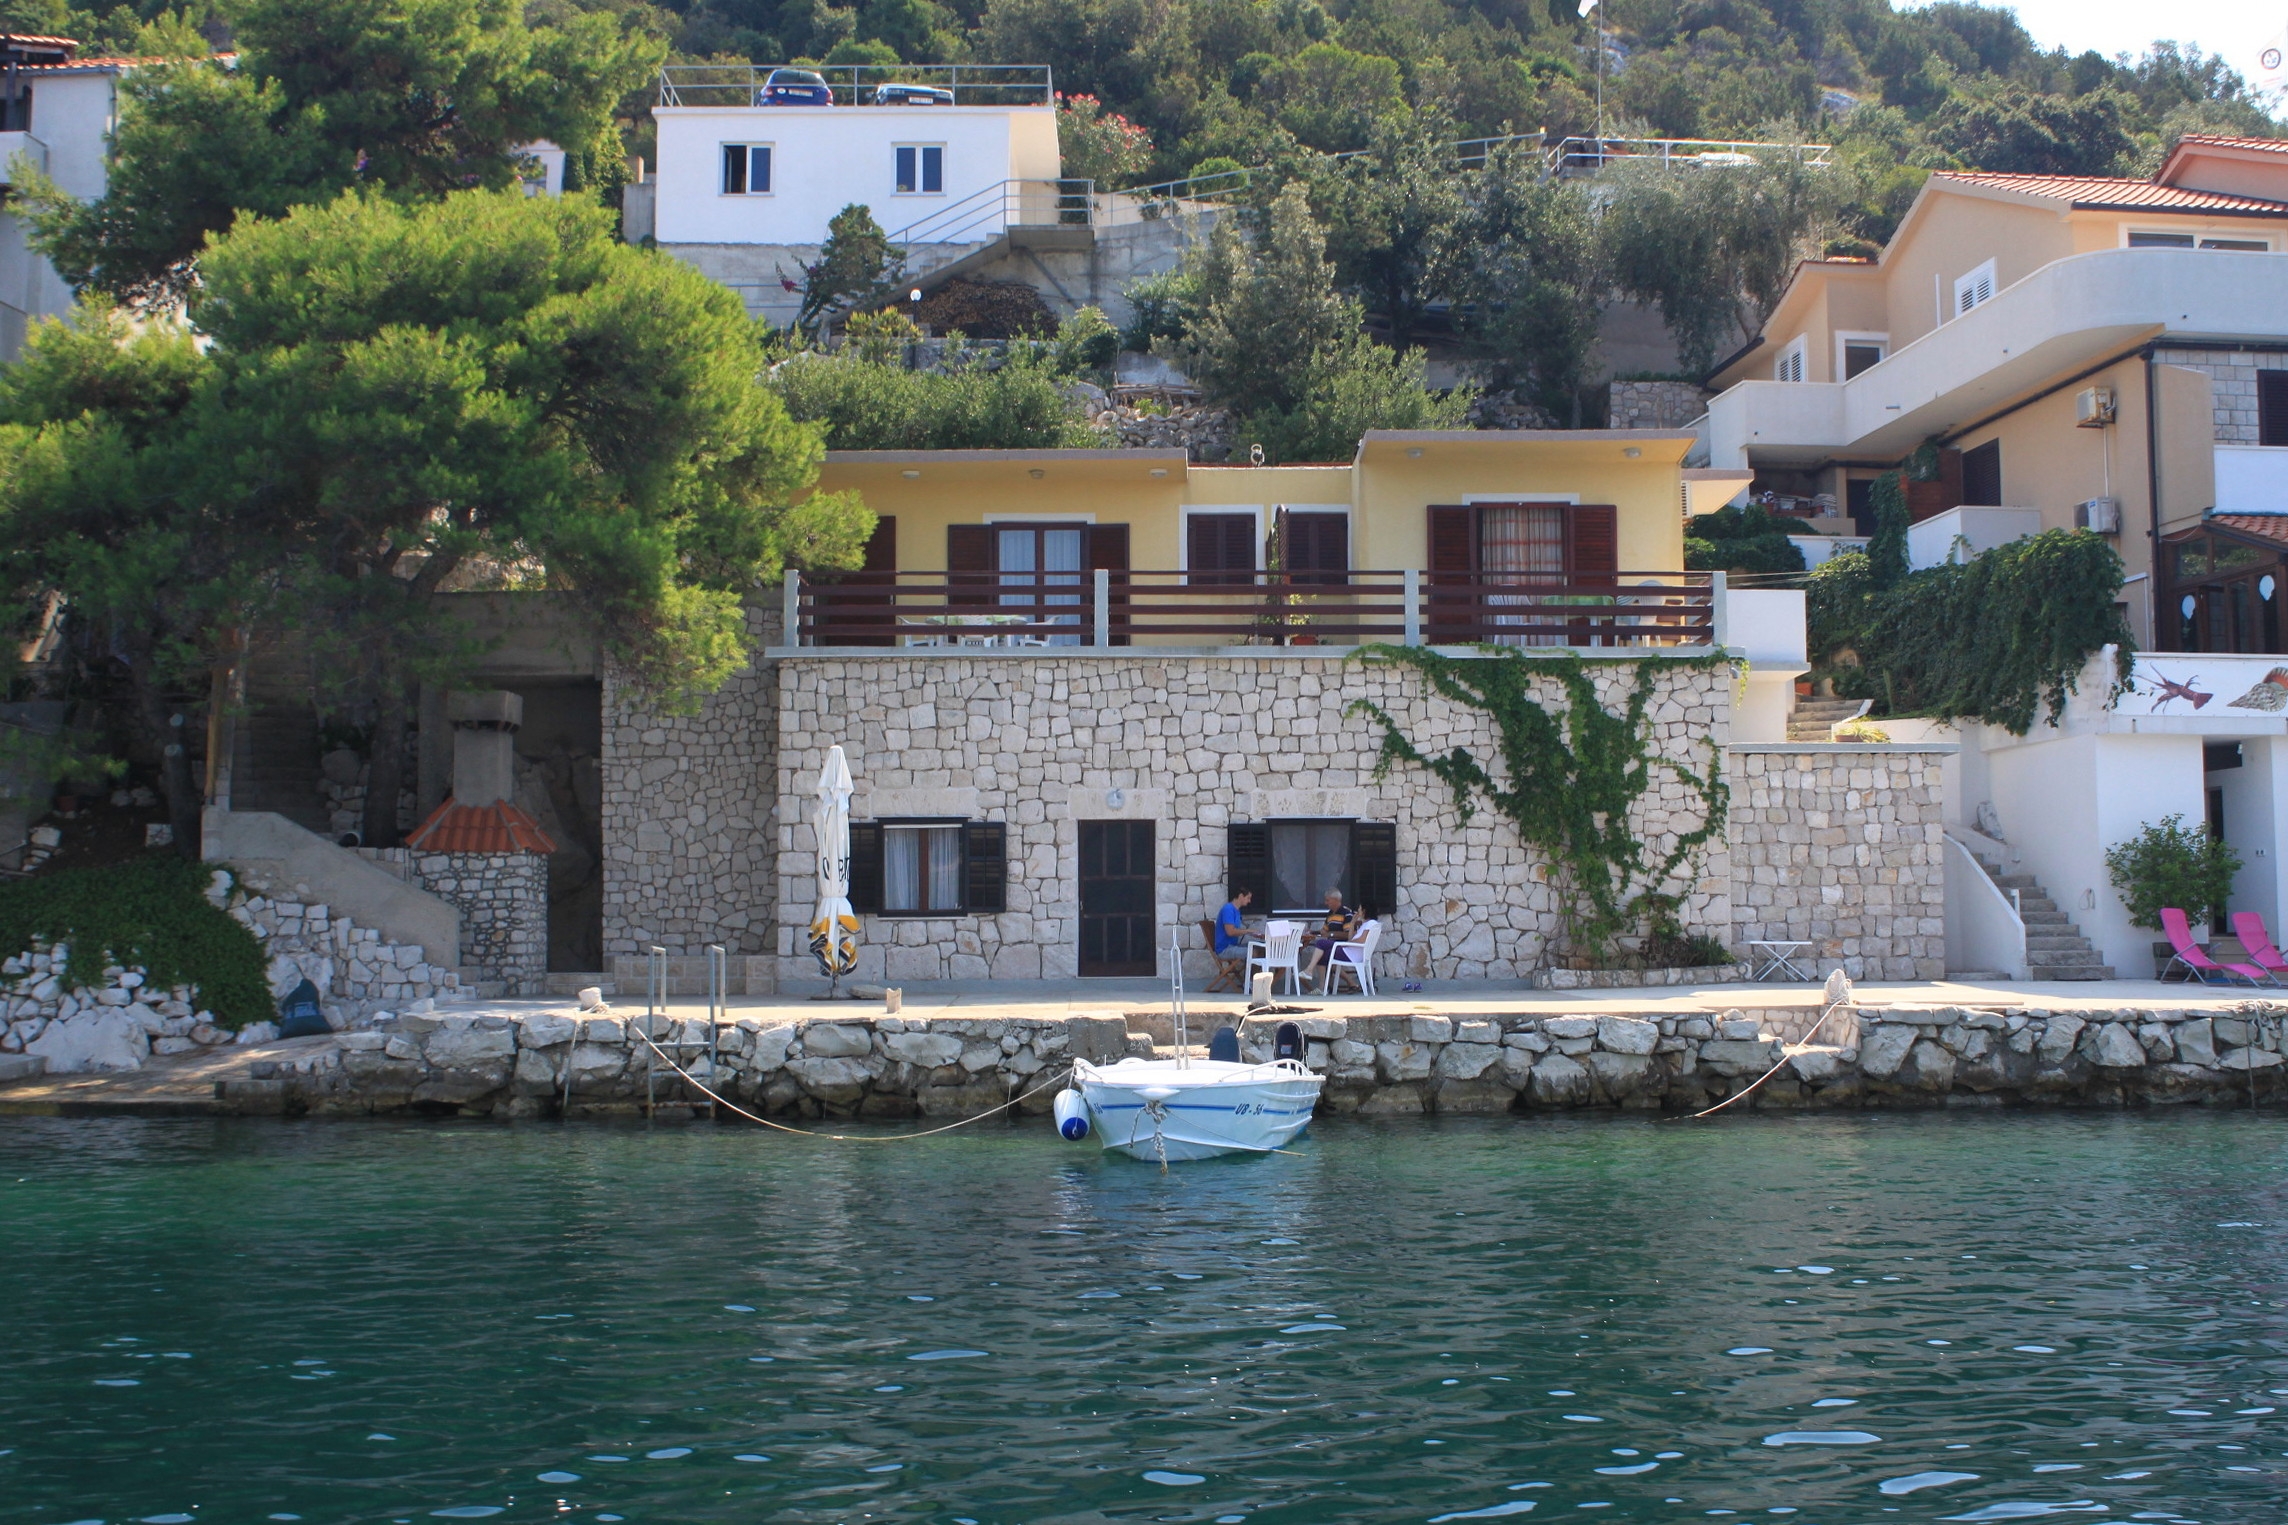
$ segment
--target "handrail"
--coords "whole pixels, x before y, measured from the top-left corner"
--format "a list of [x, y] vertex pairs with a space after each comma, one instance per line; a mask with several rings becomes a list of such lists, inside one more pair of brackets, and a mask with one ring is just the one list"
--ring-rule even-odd
[[951, 90], [955, 105], [998, 106], [1055, 106], [1053, 71], [1049, 65], [953, 64], [836, 65], [750, 64], [675, 64], [660, 69], [658, 106], [758, 107], [757, 93], [773, 71], [797, 68], [824, 78], [837, 106], [871, 105], [874, 86], [897, 83], [924, 85]]
[[1981, 861], [1949, 828], [1944, 835], [1945, 937], [1950, 968], [1998, 972], [2018, 981], [2030, 978], [2025, 926], [2019, 908], [1994, 880]]
[[1752, 157], [1777, 150], [1805, 158], [1810, 167], [1827, 167], [1832, 161], [1833, 145], [1816, 143], [1791, 144], [1752, 140], [1716, 140], [1572, 136], [1562, 140], [1547, 154], [1548, 169], [1559, 174], [1575, 168], [1601, 169], [1610, 162], [1657, 161], [1665, 167], [1696, 163], [1725, 164], [1740, 156]]
[[[935, 210], [887, 235], [893, 245], [959, 243], [997, 236], [1007, 227], [1065, 226], [1093, 226], [1097, 198], [1093, 180], [1077, 179], [1008, 179], [992, 184]], [[976, 239], [964, 238], [972, 234], [984, 235]]]

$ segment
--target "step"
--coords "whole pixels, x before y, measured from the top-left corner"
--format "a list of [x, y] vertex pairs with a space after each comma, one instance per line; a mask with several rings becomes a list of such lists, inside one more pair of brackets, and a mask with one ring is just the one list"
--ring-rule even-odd
[[2088, 964], [2065, 966], [2045, 966], [2030, 970], [2030, 977], [2038, 979], [2052, 981], [2109, 981], [2117, 977], [2110, 966]]
[[2030, 929], [2026, 941], [2026, 947], [2029, 952], [2067, 952], [2079, 954], [2093, 951], [2085, 936], [2073, 932], [2053, 933], [2036, 933]]

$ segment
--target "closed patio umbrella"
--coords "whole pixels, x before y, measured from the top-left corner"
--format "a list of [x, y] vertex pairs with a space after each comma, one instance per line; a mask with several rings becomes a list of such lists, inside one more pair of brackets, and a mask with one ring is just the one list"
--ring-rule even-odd
[[810, 947], [822, 971], [830, 976], [830, 997], [838, 994], [839, 977], [856, 969], [859, 925], [848, 899], [850, 846], [849, 805], [854, 784], [842, 746], [831, 746], [816, 790], [818, 803], [813, 816], [818, 854], [818, 903], [810, 928]]

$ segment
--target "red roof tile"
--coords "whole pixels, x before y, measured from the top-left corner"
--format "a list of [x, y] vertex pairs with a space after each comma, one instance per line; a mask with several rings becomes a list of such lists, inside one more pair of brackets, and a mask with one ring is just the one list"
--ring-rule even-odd
[[2210, 522], [2247, 534], [2288, 544], [2288, 515], [2252, 515], [2219, 513], [2211, 516]]
[[418, 851], [457, 853], [496, 853], [519, 852], [547, 855], [556, 851], [556, 845], [527, 813], [504, 801], [481, 806], [461, 806], [450, 797], [408, 837], [408, 846]]
[[2288, 156], [2288, 140], [2256, 138], [2206, 134], [2188, 134], [2179, 140], [2180, 144], [2204, 145], [2253, 150]]
[[1940, 172], [1931, 178], [1987, 188], [2010, 190], [2069, 202], [2076, 207], [2136, 207], [2162, 211], [2197, 211], [2288, 216], [2288, 202], [2157, 184], [2150, 181], [2105, 177], [2019, 174], [1991, 172]]

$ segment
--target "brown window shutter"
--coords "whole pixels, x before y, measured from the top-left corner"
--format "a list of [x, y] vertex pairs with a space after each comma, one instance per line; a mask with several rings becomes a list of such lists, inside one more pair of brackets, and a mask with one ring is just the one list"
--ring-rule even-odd
[[861, 914], [880, 914], [883, 889], [883, 828], [878, 822], [851, 822], [849, 828], [851, 850], [848, 874], [849, 900], [854, 912]]
[[2288, 370], [2258, 370], [2257, 375], [2258, 390], [2259, 446], [2288, 446]]
[[1617, 537], [1617, 508], [1612, 505], [1583, 504], [1572, 507], [1569, 512], [1568, 572], [1570, 580], [1594, 587], [1612, 587], [1618, 570]]
[[1460, 505], [1431, 505], [1427, 507], [1429, 591], [1427, 601], [1425, 638], [1432, 644], [1449, 644], [1479, 639], [1479, 600], [1474, 579], [1477, 563], [1474, 509]]
[[993, 532], [989, 525], [956, 525], [947, 527], [948, 606], [957, 609], [973, 609], [991, 607], [993, 603], [992, 587], [995, 562]]
[[1432, 505], [1427, 508], [1429, 543], [1429, 569], [1435, 573], [1467, 573], [1476, 571], [1472, 513], [1470, 507], [1455, 505]]
[[897, 553], [895, 516], [880, 516], [864, 549], [861, 569], [835, 576], [836, 589], [830, 601], [830, 628], [821, 632], [824, 644], [887, 646], [894, 645]]
[[973, 821], [964, 824], [964, 911], [985, 915], [999, 913], [1006, 909], [1007, 850], [1005, 823]]
[[867, 572], [894, 572], [897, 568], [897, 540], [895, 516], [878, 516], [875, 528], [864, 550], [863, 570]]
[[1397, 893], [1397, 856], [1395, 823], [1356, 821], [1352, 822], [1350, 871], [1355, 906], [1367, 919], [1382, 918], [1387, 925], [1395, 913]]
[[1286, 566], [1295, 581], [1317, 584], [1342, 585], [1349, 567], [1347, 515], [1329, 513], [1306, 513], [1284, 515], [1283, 544], [1286, 550]]
[[1254, 908], [1260, 913], [1269, 909], [1272, 896], [1269, 827], [1265, 822], [1233, 822], [1228, 827], [1227, 863], [1227, 895], [1234, 899], [1243, 891], [1252, 892]]
[[1130, 570], [1130, 528], [1125, 524], [1089, 525], [1086, 535], [1086, 564], [1090, 573], [1103, 568], [1112, 574], [1108, 579], [1108, 611], [1109, 639], [1113, 645], [1129, 645], [1129, 580], [1125, 574]]

